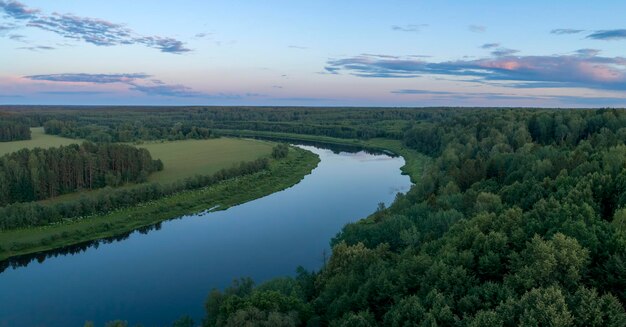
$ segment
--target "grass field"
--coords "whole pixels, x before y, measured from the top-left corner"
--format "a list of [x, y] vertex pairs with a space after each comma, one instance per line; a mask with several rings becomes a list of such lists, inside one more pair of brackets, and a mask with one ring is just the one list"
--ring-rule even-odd
[[[218, 138], [220, 139], [197, 140], [187, 140], [168, 142], [145, 143], [137, 146], [145, 148], [149, 151], [154, 159], [161, 159], [165, 165], [163, 171], [152, 173], [149, 178], [149, 182], [157, 182], [165, 184], [197, 175], [210, 175], [222, 169], [231, 167], [243, 161], [248, 162], [263, 157], [270, 157], [274, 143], [265, 141], [231, 138]], [[65, 194], [51, 199], [40, 200], [43, 203], [57, 203], [70, 200], [74, 200], [82, 196], [97, 196], [101, 189], [97, 189]], [[130, 187], [135, 184], [130, 184], [120, 187]]]
[[210, 175], [224, 168], [228, 168], [237, 163], [244, 161], [251, 161], [261, 157], [269, 157], [272, 151], [273, 144], [269, 142], [253, 140], [228, 138], [218, 138], [220, 139], [196, 140], [190, 140], [156, 143], [148, 143], [137, 146], [145, 148], [149, 151], [154, 159], [161, 159], [164, 164], [164, 170], [153, 174], [149, 177], [149, 181], [154, 182], [167, 183], [197, 175]]
[[37, 147], [44, 148], [57, 147], [59, 146], [82, 142], [82, 140], [72, 139], [51, 135], [45, 134], [43, 127], [38, 127], [34, 128], [31, 128], [31, 140], [16, 141], [8, 142], [0, 142], [0, 156], [12, 152], [25, 148], [31, 149]]
[[[197, 175], [208, 175], [224, 168], [230, 167], [234, 164], [244, 161], [251, 161], [261, 157], [270, 156], [273, 145], [269, 142], [253, 140], [229, 138], [218, 138], [220, 139], [197, 140], [187, 140], [168, 142], [157, 142], [138, 145], [149, 150], [153, 158], [162, 160], [164, 164], [164, 170], [151, 175], [148, 181], [155, 182], [167, 183]], [[47, 148], [83, 142], [81, 140], [61, 137], [44, 133], [43, 127], [31, 128], [31, 140], [7, 142], [0, 142], [0, 156], [12, 152], [25, 148], [31, 149], [36, 147]], [[68, 198], [73, 197], [69, 193]]]

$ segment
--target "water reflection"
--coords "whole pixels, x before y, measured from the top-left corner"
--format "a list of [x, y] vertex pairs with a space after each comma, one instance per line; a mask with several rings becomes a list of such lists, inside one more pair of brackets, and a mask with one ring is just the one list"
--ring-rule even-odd
[[279, 141], [290, 143], [296, 143], [302, 146], [308, 146], [330, 150], [334, 154], [339, 154], [343, 153], [348, 154], [356, 154], [361, 153], [375, 155], [386, 155], [377, 158], [383, 159], [386, 157], [390, 157], [394, 158], [399, 156], [389, 150], [379, 150], [358, 145], [335, 144], [313, 141], [306, 141], [294, 138], [283, 137], [279, 138], [275, 137], [251, 136], [245, 136], [247, 137], [260, 140]]
[[323, 253], [329, 251], [329, 241], [346, 223], [356, 221], [375, 211], [379, 203], [390, 204], [398, 191], [406, 191], [410, 185], [409, 177], [400, 174], [403, 159], [351, 149], [326, 149], [304, 146], [320, 156], [321, 162], [315, 170], [298, 184], [288, 189], [226, 210], [182, 217], [113, 238], [78, 245], [51, 252], [17, 258], [2, 263], [0, 278], [0, 326], [81, 326], [87, 320], [93, 320], [98, 326], [115, 319], [127, 320], [130, 325], [160, 326], [169, 324], [183, 314], [190, 314], [197, 322], [202, 318], [204, 301], [211, 288], [224, 288], [236, 277], [251, 277], [258, 282], [279, 276], [292, 275], [299, 264], [309, 270], [319, 269], [323, 260]]
[[[32, 254], [17, 256], [0, 262], [0, 274], [10, 267], [14, 269], [27, 266], [32, 262], [42, 263], [48, 258], [54, 258], [59, 256], [80, 254], [90, 248], [97, 249], [100, 244], [108, 244], [125, 240], [129, 238], [134, 233], [147, 234], [151, 231], [157, 231], [161, 229], [162, 221], [153, 225], [138, 228], [120, 235], [92, 241], [88, 241], [60, 248]], [[299, 141], [299, 146], [307, 146], [329, 150], [334, 154], [339, 155], [350, 156], [361, 162], [376, 160], [389, 160], [397, 157], [390, 153], [368, 149], [358, 146], [327, 144], [319, 142], [315, 142]], [[394, 194], [401, 192], [405, 192], [409, 189], [407, 185], [402, 187], [391, 187], [389, 193]], [[196, 215], [201, 216], [207, 214], [212, 208]], [[180, 219], [184, 217], [176, 217], [169, 220]], [[288, 139], [279, 139], [283, 141], [291, 141]], [[276, 141], [276, 138], [270, 139]], [[256, 139], [262, 139], [261, 137]]]
[[[0, 273], [4, 272], [6, 269], [11, 268], [15, 269], [28, 266], [32, 262], [43, 263], [46, 259], [61, 256], [78, 254], [86, 251], [91, 248], [97, 249], [102, 244], [109, 244], [115, 242], [119, 242], [127, 239], [135, 232], [146, 235], [151, 231], [156, 231], [160, 230], [162, 226], [162, 222], [160, 222], [155, 224], [143, 227], [115, 236], [92, 241], [88, 241], [52, 250], [32, 254], [17, 256], [0, 262]], [[177, 217], [176, 219], [180, 219], [183, 217]]]

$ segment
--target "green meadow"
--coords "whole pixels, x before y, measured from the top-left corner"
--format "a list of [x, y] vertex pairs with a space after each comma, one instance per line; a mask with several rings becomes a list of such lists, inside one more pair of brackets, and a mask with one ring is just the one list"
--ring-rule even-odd
[[[154, 159], [160, 159], [164, 164], [164, 170], [152, 174], [149, 178], [149, 182], [169, 183], [198, 175], [209, 175], [238, 163], [252, 161], [258, 158], [270, 156], [274, 142], [235, 138], [218, 138], [216, 139], [171, 141], [143, 143], [137, 146], [145, 148], [149, 151]], [[49, 148], [83, 142], [78, 139], [72, 139], [45, 134], [42, 127], [31, 128], [32, 139], [24, 141], [0, 142], [0, 155], [2, 155], [25, 148]], [[96, 189], [66, 194], [53, 198], [40, 201], [44, 203], [59, 202], [76, 199], [84, 195], [96, 195], [103, 190]], [[128, 187], [133, 185], [124, 185]]]
[[[215, 139], [172, 141], [145, 143], [138, 146], [148, 149], [154, 159], [161, 159], [164, 164], [164, 170], [151, 175], [148, 181], [167, 183], [197, 175], [208, 175], [243, 161], [251, 161], [261, 157], [270, 156], [272, 149], [272, 143], [263, 141], [231, 138], [219, 138]], [[23, 149], [48, 148], [62, 146], [82, 142], [82, 140], [66, 138], [54, 135], [45, 134], [42, 127], [33, 127], [31, 131], [31, 140], [4, 142], [0, 142], [0, 156]]]
[[79, 140], [66, 138], [54, 135], [45, 134], [43, 127], [35, 127], [31, 129], [31, 139], [29, 140], [6, 142], [0, 142], [0, 156], [9, 153], [17, 151], [24, 148], [32, 149], [37, 147], [42, 148], [58, 147], [59, 146], [82, 142]]
[[171, 141], [173, 142], [146, 143], [138, 146], [148, 149], [154, 159], [160, 159], [164, 164], [164, 170], [153, 174], [149, 177], [149, 181], [153, 182], [168, 183], [196, 175], [209, 175], [222, 169], [230, 167], [234, 164], [244, 161], [251, 161], [261, 157], [268, 157], [271, 153], [273, 144], [269, 142], [245, 139], [223, 138], [216, 139]]

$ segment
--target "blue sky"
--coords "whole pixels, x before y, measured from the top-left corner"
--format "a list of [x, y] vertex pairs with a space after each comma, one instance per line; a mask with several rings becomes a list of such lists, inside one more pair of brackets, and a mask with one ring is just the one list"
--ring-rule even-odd
[[622, 13], [626, 12], [626, 1], [536, 1], [514, 2], [478, 1], [239, 1], [94, 1], [82, 0], [17, 2], [0, 0], [0, 104], [274, 105], [349, 106], [483, 106], [626, 107], [626, 25]]

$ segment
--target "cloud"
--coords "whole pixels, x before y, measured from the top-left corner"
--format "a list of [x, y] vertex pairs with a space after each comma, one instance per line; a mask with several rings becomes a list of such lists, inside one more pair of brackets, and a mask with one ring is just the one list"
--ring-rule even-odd
[[148, 37], [144, 37], [136, 38], [135, 42], [146, 45], [146, 46], [158, 49], [163, 52], [172, 53], [178, 54], [191, 51], [190, 49], [184, 47], [184, 42], [171, 38], [155, 36], [150, 36]]
[[497, 100], [495, 99], [521, 100], [536, 99], [538, 96], [533, 96], [515, 95], [503, 93], [479, 93], [459, 92], [437, 91], [423, 90], [407, 89], [403, 89], [389, 92], [393, 94], [408, 95], [425, 95], [431, 97], [435, 97], [441, 99], [449, 100], [454, 99], [458, 100], [463, 99], [476, 99]]
[[428, 26], [428, 24], [410, 24], [408, 25], [393, 25], [392, 24], [391, 29], [395, 31], [408, 32], [418, 32], [423, 28]]
[[[592, 33], [585, 37], [589, 39], [600, 40], [615, 40], [626, 39], [626, 29], [613, 29], [609, 30], [599, 30]], [[573, 29], [568, 28], [564, 29], [554, 29], [549, 33], [561, 35], [568, 34], [578, 34], [583, 32], [586, 30], [578, 29]]]
[[330, 66], [326, 66], [325, 68], [324, 66], [324, 72], [322, 73], [335, 74], [339, 74], [339, 72], [341, 69], [341, 67]]
[[569, 34], [577, 34], [582, 32], [585, 30], [567, 28], [564, 28], [560, 29], [554, 29], [549, 32], [552, 34], [562, 35]]
[[151, 76], [143, 73], [119, 74], [92, 74], [79, 73], [75, 74], [59, 74], [37, 75], [23, 76], [25, 78], [38, 81], [61, 82], [69, 82], [92, 83], [98, 84], [121, 83], [130, 83], [136, 80], [149, 78]]
[[84, 18], [71, 15], [63, 15], [54, 13], [52, 16], [45, 16], [30, 20], [26, 26], [34, 27], [53, 32], [70, 39], [81, 40], [99, 46], [110, 46], [124, 43], [129, 44], [133, 43], [131, 35], [132, 31], [122, 25], [113, 23], [98, 19]]
[[40, 29], [55, 33], [69, 39], [78, 40], [99, 46], [113, 46], [120, 45], [137, 44], [152, 48], [158, 49], [162, 52], [180, 54], [191, 50], [185, 47], [183, 42], [169, 37], [153, 36], [145, 36], [137, 35], [134, 31], [123, 25], [96, 18], [81, 17], [69, 14], [64, 14], [54, 13], [50, 15], [41, 14], [40, 11], [26, 8], [26, 6], [18, 2], [8, 2], [0, 1], [0, 7], [4, 10], [5, 14], [15, 19], [26, 21], [26, 26]]
[[615, 40], [626, 39], [626, 29], [615, 29], [611, 30], [603, 30], [597, 31], [587, 36], [587, 38], [591, 39], [600, 40]]
[[174, 97], [203, 97], [207, 96], [206, 94], [192, 90], [192, 89], [183, 85], [178, 84], [172, 85], [161, 84], [155, 85], [147, 85], [131, 84], [130, 90], [138, 91], [144, 93], [148, 95], [152, 95]]
[[601, 51], [597, 49], [591, 49], [588, 48], [584, 49], [580, 49], [576, 51], [576, 54], [583, 57], [593, 57], [598, 55]]
[[23, 41], [25, 37], [24, 35], [16, 34], [11, 34], [10, 36], [9, 34], [9, 39], [16, 41], [23, 42]]
[[587, 106], [597, 107], [610, 106], [622, 106], [626, 105], [626, 97], [591, 97], [558, 95], [543, 95], [539, 96], [533, 95], [522, 95], [490, 92], [486, 93], [454, 92], [422, 90], [418, 89], [404, 89], [392, 91], [389, 93], [400, 95], [422, 95], [429, 98], [429, 100], [440, 101], [448, 104], [460, 101], [477, 101], [481, 102], [498, 100], [505, 101], [512, 103], [511, 101], [522, 101], [526, 103], [532, 103], [537, 101], [559, 103], [566, 105]]
[[362, 56], [375, 57], [382, 58], [395, 59], [400, 57], [398, 56], [382, 54], [377, 54], [363, 53]]
[[15, 19], [27, 19], [35, 17], [35, 15], [39, 13], [39, 10], [29, 9], [23, 4], [19, 2], [15, 1], [0, 1], [0, 8], [3, 9], [6, 15]]
[[42, 50], [53, 50], [56, 48], [49, 46], [31, 46], [27, 47], [20, 47], [16, 49], [35, 51], [36, 52]]
[[486, 43], [481, 46], [482, 49], [489, 49], [498, 47], [501, 45], [498, 43]]
[[336, 74], [344, 72], [357, 76], [372, 78], [409, 78], [427, 75], [439, 75], [455, 77], [457, 79], [472, 77], [474, 82], [482, 82], [499, 81], [503, 86], [518, 87], [532, 87], [533, 83], [545, 83], [560, 87], [582, 87], [600, 89], [626, 90], [626, 58], [620, 57], [611, 57], [571, 55], [554, 55], [552, 56], [503, 56], [472, 60], [462, 60], [439, 62], [428, 62], [420, 59], [406, 58], [386, 58], [363, 56], [328, 60], [325, 69], [327, 73]]
[[[128, 90], [140, 92], [150, 96], [155, 96], [185, 98], [228, 99], [237, 99], [245, 97], [257, 97], [263, 95], [252, 93], [247, 93], [242, 95], [221, 93], [211, 94], [193, 90], [192, 88], [179, 84], [167, 84], [157, 79], [152, 78], [152, 76], [144, 73], [102, 74], [71, 73], [65, 74], [58, 74], [36, 75], [24, 76], [24, 78], [36, 81], [41, 81], [63, 83], [111, 84], [116, 83], [128, 86]], [[54, 91], [54, 94], [72, 94], [87, 95], [91, 92], [95, 94], [98, 93], [107, 93], [101, 91], [88, 91]]]
[[38, 94], [55, 95], [63, 96], [74, 95], [78, 95], [89, 96], [98, 95], [109, 94], [112, 92], [94, 91], [86, 91], [75, 90], [71, 91], [44, 91], [38, 92]]
[[469, 31], [476, 33], [482, 33], [486, 31], [486, 27], [481, 25], [469, 25], [468, 28]]
[[13, 24], [0, 24], [0, 32], [3, 32], [15, 29], [17, 28], [17, 26]]
[[309, 48], [305, 46], [292, 45], [289, 45], [288, 48], [301, 50], [305, 50]]
[[398, 78], [403, 77], [417, 77], [424, 73], [428, 70], [427, 63], [421, 60], [394, 58], [385, 58], [365, 56], [356, 57], [334, 60], [329, 60], [324, 70], [331, 74], [338, 74], [342, 70], [348, 71], [353, 75], [363, 77]]
[[492, 55], [498, 57], [510, 56], [514, 54], [520, 52], [517, 50], [505, 48], [500, 48], [491, 52]]
[[212, 35], [212, 33], [201, 32], [203, 33], [198, 33], [193, 37], [198, 38], [203, 38], [208, 37]]
[[393, 94], [401, 94], [408, 95], [406, 94], [415, 95], [448, 95], [455, 94], [454, 92], [442, 91], [431, 91], [427, 90], [409, 89], [402, 89], [400, 90], [395, 90], [390, 92]]

